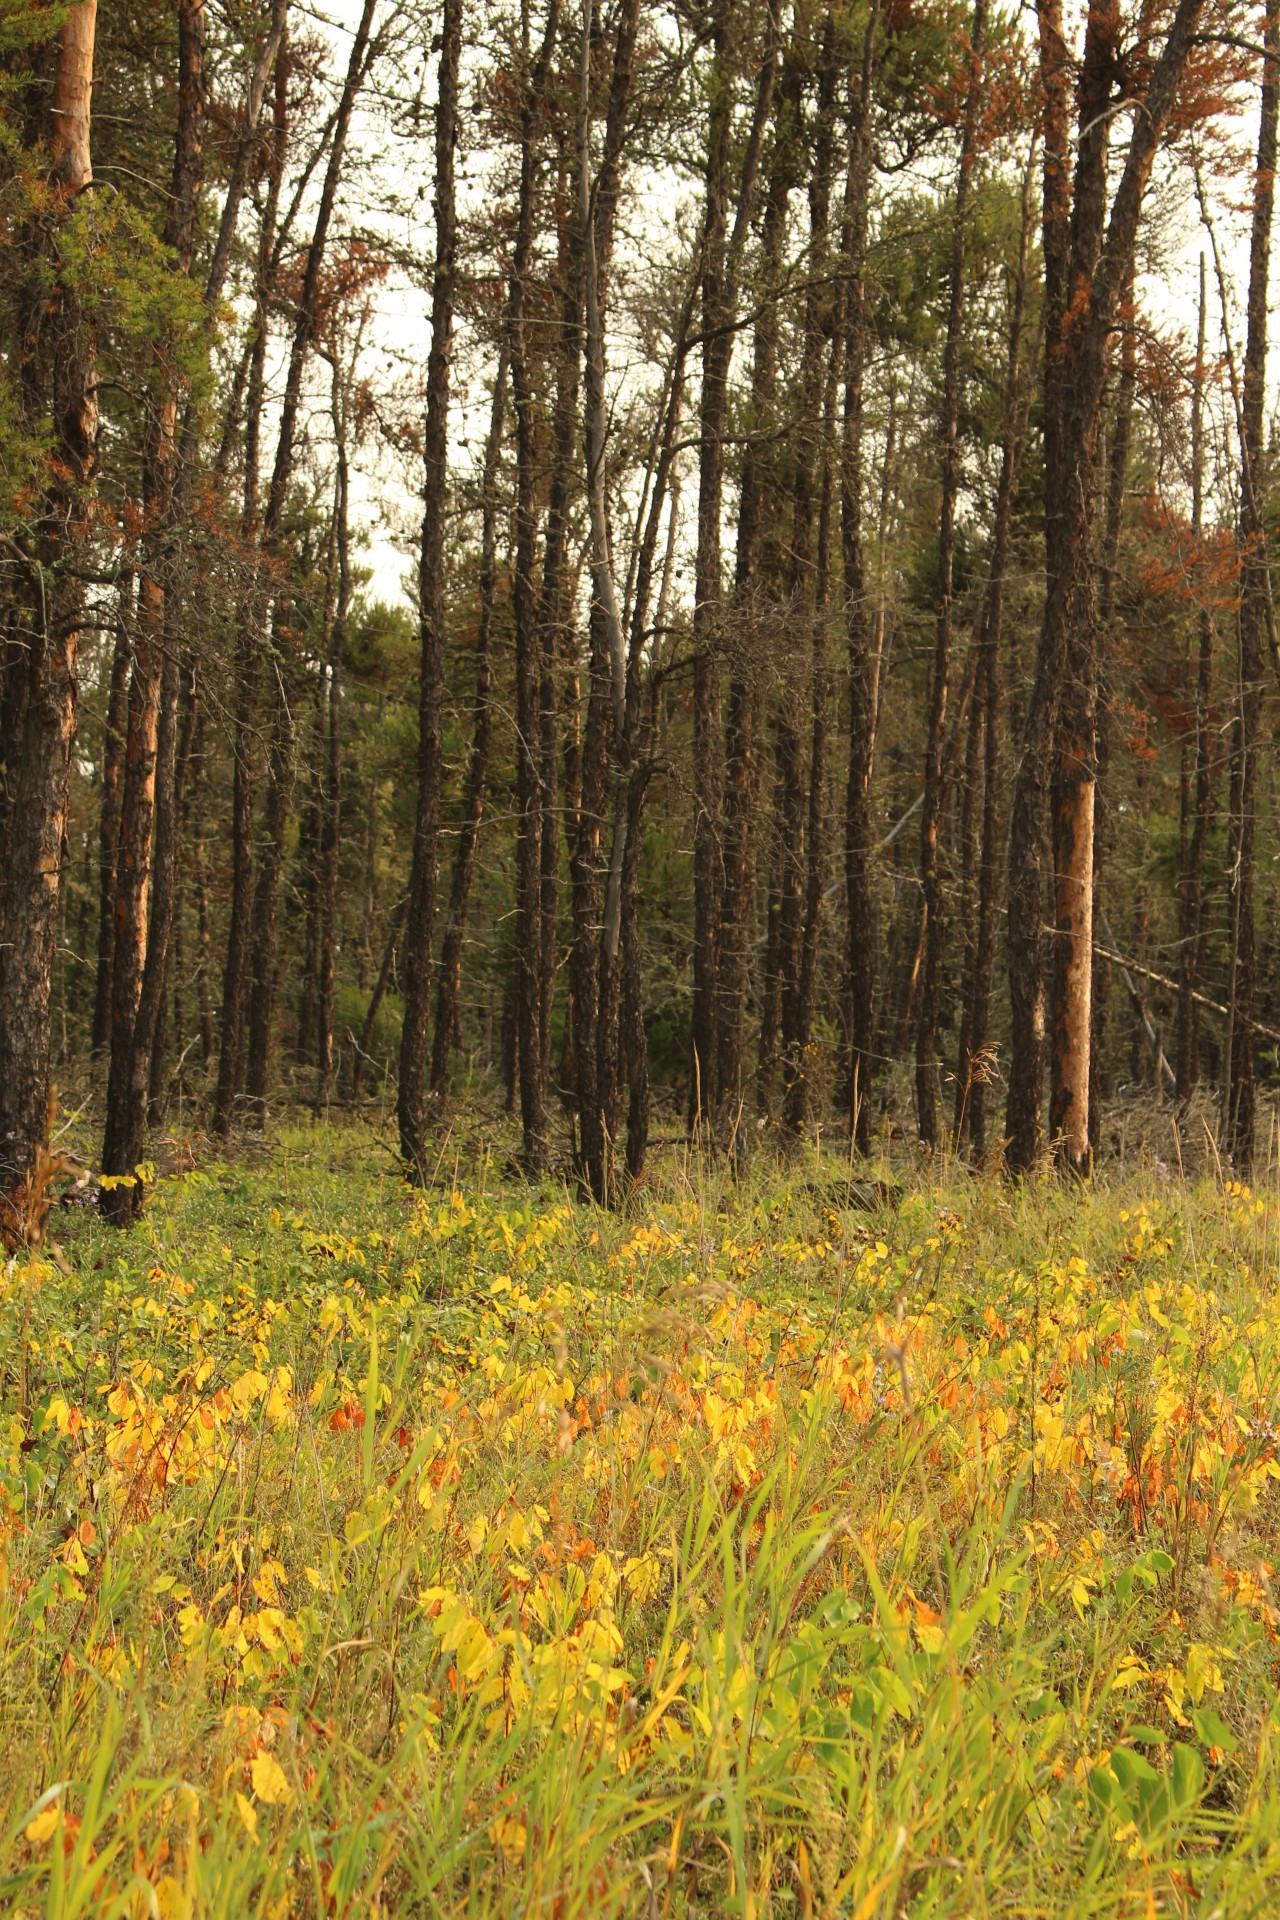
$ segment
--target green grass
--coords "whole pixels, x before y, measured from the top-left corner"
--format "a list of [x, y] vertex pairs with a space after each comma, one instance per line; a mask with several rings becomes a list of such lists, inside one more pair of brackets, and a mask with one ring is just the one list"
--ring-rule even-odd
[[267, 1158], [160, 1183], [142, 1228], [122, 1239], [84, 1218], [61, 1229], [62, 1260], [13, 1261], [0, 1300], [0, 1715], [0, 1911], [27, 1915], [542, 1914], [1123, 1915], [1272, 1913], [1280, 1864], [1277, 1560], [1280, 1211], [1274, 1199], [1214, 1187], [1069, 1190], [945, 1179], [878, 1218], [844, 1210], [832, 1164], [760, 1172], [734, 1187], [714, 1168], [675, 1171], [623, 1219], [505, 1181], [481, 1156], [425, 1198], [408, 1195], [372, 1138], [320, 1131], [285, 1135]]

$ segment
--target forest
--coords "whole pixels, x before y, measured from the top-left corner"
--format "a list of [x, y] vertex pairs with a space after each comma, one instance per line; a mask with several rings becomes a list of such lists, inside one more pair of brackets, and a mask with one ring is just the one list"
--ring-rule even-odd
[[1121, 1137], [1109, 1113], [1173, 1105], [1189, 1138], [1244, 1175], [1267, 1145], [1278, 1054], [1272, 733], [1280, 662], [1269, 566], [1267, 331], [1277, 107], [1273, 12], [1237, 5], [1021, 14], [937, 5], [617, 5], [602, 12], [374, 3], [337, 13], [160, 4], [5, 9], [0, 740], [0, 1158], [6, 1238], [37, 1232], [58, 1110], [90, 1125], [109, 1218], [135, 1219], [151, 1140], [175, 1122], [223, 1140], [284, 1111], [395, 1103], [398, 1155], [417, 1179], [458, 1101], [493, 1093], [517, 1119], [523, 1166], [567, 1165], [596, 1200], [615, 1201], [643, 1176], [653, 1139], [786, 1147], [835, 1128], [864, 1156], [897, 1142], [1026, 1172], [1044, 1158], [1083, 1173]]
[[0, 1912], [20, 1920], [610, 1920], [1272, 1920], [1280, 1884], [1280, 659], [1269, 545], [1277, 526], [1271, 246], [1280, 119], [1280, 0], [0, 0]]

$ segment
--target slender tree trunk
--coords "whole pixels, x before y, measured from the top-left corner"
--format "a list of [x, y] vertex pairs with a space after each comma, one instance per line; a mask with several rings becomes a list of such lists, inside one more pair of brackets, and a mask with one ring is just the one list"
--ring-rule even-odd
[[[262, 588], [256, 569], [239, 612], [235, 665], [235, 695], [233, 715], [232, 878], [222, 990], [218, 1073], [211, 1117], [211, 1131], [223, 1138], [230, 1130], [243, 1083], [245, 1013], [250, 979], [250, 951], [253, 898], [253, 819], [258, 757], [256, 720], [261, 669], [263, 604]], [[282, 38], [277, 56], [267, 195], [259, 231], [254, 311], [245, 414], [243, 540], [252, 553], [259, 540], [259, 474], [274, 239], [289, 129], [289, 58], [287, 42]]]
[[527, 280], [530, 268], [537, 175], [536, 133], [559, 25], [559, 0], [549, 0], [543, 42], [531, 74], [526, 44], [518, 210], [510, 279], [507, 323], [516, 439], [516, 494], [514, 520], [513, 614], [515, 637], [516, 809], [516, 969], [515, 1022], [524, 1162], [530, 1171], [541, 1171], [549, 1151], [545, 1067], [541, 1044], [542, 966], [541, 879], [542, 800], [540, 698], [540, 652], [535, 581], [537, 430], [527, 331]]
[[1255, 1147], [1255, 1077], [1252, 1028], [1257, 981], [1255, 914], [1256, 823], [1264, 670], [1264, 636], [1269, 600], [1264, 513], [1264, 433], [1269, 271], [1280, 94], [1280, 7], [1267, 0], [1257, 169], [1255, 178], [1240, 425], [1242, 479], [1240, 524], [1244, 571], [1238, 626], [1238, 700], [1234, 726], [1228, 874], [1228, 907], [1232, 944], [1232, 981], [1226, 1109], [1228, 1143], [1234, 1166], [1243, 1173], [1251, 1168]]
[[[173, 513], [176, 500], [178, 389], [171, 363], [172, 343], [166, 337], [155, 351], [158, 392], [144, 424], [142, 551], [121, 806], [121, 833], [114, 902], [111, 1038], [102, 1160], [103, 1173], [130, 1183], [104, 1189], [102, 1211], [116, 1225], [127, 1226], [139, 1215], [145, 1192], [131, 1177], [143, 1153], [156, 1023], [162, 1007], [174, 889], [177, 824], [175, 789], [180, 679], [168, 593], [172, 575]], [[178, 15], [178, 111], [172, 176], [163, 237], [178, 274], [190, 273], [203, 165], [205, 105], [205, 0], [180, 0]], [[153, 977], [144, 1007], [144, 976], [149, 966]], [[153, 873], [153, 838], [159, 836], [154, 855], [165, 871]]]
[[866, 583], [862, 523], [863, 455], [863, 382], [867, 345], [865, 266], [868, 232], [868, 203], [872, 171], [872, 130], [879, 3], [873, 0], [865, 31], [860, 77], [851, 84], [848, 168], [844, 217], [844, 362], [845, 400], [840, 481], [845, 608], [851, 705], [845, 829], [845, 857], [848, 928], [847, 958], [850, 1000], [850, 1094], [852, 1137], [859, 1152], [869, 1153], [871, 1146], [871, 1084], [874, 1068], [874, 938], [871, 870], [874, 846], [870, 783], [875, 724], [874, 665]]
[[711, 26], [714, 53], [709, 120], [702, 255], [702, 384], [699, 407], [699, 497], [693, 621], [693, 705], [694, 905], [691, 1124], [715, 1123], [721, 1107], [718, 1071], [720, 913], [724, 890], [719, 655], [722, 643], [723, 597], [721, 524], [723, 507], [724, 449], [740, 258], [754, 210], [760, 153], [768, 123], [778, 62], [778, 11], [771, 5], [766, 50], [758, 81], [752, 121], [745, 145], [732, 234], [728, 230], [728, 160], [732, 113], [733, 7], [718, 0]]
[[[1210, 712], [1213, 689], [1214, 622], [1208, 605], [1201, 605], [1197, 619], [1197, 660], [1194, 732], [1194, 788], [1187, 777], [1185, 745], [1183, 759], [1181, 838], [1178, 895], [1179, 956], [1175, 1054], [1175, 1091], [1179, 1103], [1188, 1100], [1199, 1078], [1199, 1010], [1195, 995], [1199, 985], [1203, 940], [1202, 926], [1204, 855], [1213, 812], [1213, 755]], [[1192, 535], [1197, 547], [1203, 536], [1204, 466], [1204, 406], [1207, 310], [1206, 261], [1201, 255], [1198, 333], [1192, 402]]]
[[453, 866], [448, 915], [439, 963], [430, 1084], [433, 1098], [442, 1103], [448, 1095], [450, 1054], [458, 1039], [462, 956], [477, 845], [486, 802], [493, 714], [490, 644], [496, 593], [496, 551], [499, 479], [506, 404], [508, 356], [504, 340], [495, 377], [483, 471], [481, 553], [475, 657], [475, 695], [473, 733], [462, 818]]
[[[279, 911], [295, 765], [292, 694], [298, 648], [291, 591], [288, 581], [277, 589], [272, 627], [274, 654], [273, 695], [261, 856], [253, 899], [251, 981], [248, 1009], [248, 1055], [246, 1087], [254, 1123], [263, 1126], [273, 1048], [275, 1006], [279, 977]], [[283, 517], [293, 474], [304, 375], [319, 317], [324, 260], [354, 106], [376, 50], [371, 38], [377, 0], [365, 0], [350, 50], [296, 310], [281, 406], [275, 458], [263, 516], [263, 546], [279, 577], [288, 567]]]
[[694, 894], [691, 1123], [695, 1130], [716, 1111], [715, 1045], [718, 956], [718, 915], [722, 889], [719, 677], [717, 628], [722, 587], [721, 536], [725, 392], [730, 351], [725, 294], [729, 142], [732, 104], [731, 37], [734, 10], [728, 0], [717, 0], [712, 20], [714, 63], [708, 123], [702, 281], [702, 382], [699, 409], [699, 486], [694, 610], [693, 727]]
[[1110, 334], [1133, 254], [1146, 185], [1198, 24], [1201, 0], [1181, 0], [1153, 66], [1107, 215], [1108, 150], [1118, 19], [1111, 3], [1090, 11], [1078, 93], [1081, 128], [1073, 191], [1070, 181], [1067, 126], [1072, 74], [1058, 0], [1040, 0], [1042, 86], [1045, 100], [1044, 245], [1046, 293], [1045, 391], [1046, 595], [1036, 668], [1013, 795], [1010, 836], [1009, 940], [1012, 1036], [1007, 1117], [1008, 1163], [1015, 1172], [1033, 1165], [1039, 1154], [1044, 1025], [1041, 875], [1049, 767], [1053, 776], [1054, 894], [1054, 1028], [1051, 1116], [1067, 1165], [1082, 1172], [1089, 1165], [1089, 1090], [1096, 700], [1096, 611], [1089, 551], [1094, 491], [1092, 480]]
[[[177, 972], [178, 956], [170, 947], [180, 909], [180, 852], [187, 783], [192, 757], [196, 712], [194, 674], [180, 671], [176, 639], [168, 646], [164, 679], [172, 675], [180, 687], [162, 686], [162, 708], [158, 747], [159, 780], [151, 911], [151, 926], [138, 1017], [150, 1039], [148, 1048], [147, 1117], [152, 1125], [162, 1124], [167, 1092], [167, 1015], [169, 978]], [[186, 705], [181, 705], [181, 685], [186, 685]]]
[[[781, 1029], [784, 1064], [784, 1124], [790, 1135], [801, 1136], [808, 1124], [811, 1100], [811, 1049], [826, 870], [826, 762], [829, 698], [826, 634], [833, 508], [832, 461], [844, 334], [843, 283], [828, 294], [821, 284], [830, 256], [830, 206], [834, 169], [837, 62], [834, 19], [828, 16], [820, 58], [814, 160], [809, 193], [813, 281], [806, 297], [801, 394], [801, 455], [797, 469], [792, 540], [792, 596], [809, 605], [812, 624], [810, 679], [811, 712], [803, 916], [796, 972], [782, 979]], [[814, 554], [815, 508], [818, 546]]]
[[98, 459], [98, 414], [93, 331], [62, 273], [57, 249], [59, 233], [92, 179], [90, 136], [96, 0], [68, 7], [59, 32], [46, 127], [50, 205], [31, 247], [49, 250], [39, 313], [28, 316], [20, 345], [22, 398], [33, 425], [51, 421], [52, 452], [26, 568], [30, 585], [30, 627], [24, 707], [6, 828], [4, 891], [0, 920], [0, 1238], [10, 1243], [40, 1239], [45, 1219], [39, 1163], [48, 1146], [52, 1108], [49, 1014], [65, 842], [68, 788], [77, 699], [83, 592], [70, 567], [87, 542], [87, 510]]
[[121, 582], [118, 594], [118, 610], [102, 754], [102, 788], [99, 824], [99, 905], [96, 987], [91, 1046], [95, 1057], [104, 1056], [110, 1044], [112, 960], [114, 940], [114, 906], [119, 847], [120, 803], [119, 782], [128, 708], [128, 689], [131, 660], [132, 575]]
[[[551, 428], [551, 468], [538, 609], [539, 910], [538, 1046], [542, 1086], [549, 1085], [552, 1065], [552, 1034], [560, 907], [560, 855], [562, 812], [566, 838], [571, 844], [576, 832], [577, 780], [568, 766], [562, 792], [559, 776], [561, 694], [570, 728], [577, 725], [575, 639], [570, 618], [574, 584], [569, 552], [570, 517], [578, 482], [577, 454], [582, 363], [584, 268], [581, 225], [570, 183], [574, 165], [566, 132], [561, 150], [556, 200], [560, 234], [558, 267], [560, 315]], [[521, 1034], [521, 1047], [535, 1044], [534, 1037]]]
[[351, 1085], [351, 1097], [354, 1103], [361, 1095], [365, 1067], [376, 1028], [378, 1015], [393, 973], [396, 949], [405, 922], [408, 906], [408, 895], [404, 894], [397, 903], [390, 917], [382, 958], [353, 1058]]
[[[777, 454], [767, 439], [777, 410], [778, 336], [777, 300], [790, 199], [800, 173], [801, 54], [797, 27], [776, 90], [773, 143], [762, 222], [748, 440], [744, 448], [733, 602], [737, 644], [732, 656], [725, 729], [722, 839], [724, 876], [719, 918], [720, 942], [716, 1032], [716, 1075], [722, 1136], [737, 1128], [742, 1106], [746, 1018], [750, 989], [755, 823], [759, 782], [757, 744], [762, 696], [759, 628], [780, 583], [774, 526], [778, 509]], [[775, 726], [784, 790], [793, 805], [782, 843], [774, 964], [793, 964], [803, 835], [802, 775], [797, 768], [798, 737], [784, 693]], [[777, 946], [788, 938], [790, 950], [784, 963]]]
[[[1138, 368], [1136, 321], [1134, 311], [1134, 275], [1130, 270], [1121, 299], [1121, 359], [1111, 416], [1111, 435], [1106, 474], [1104, 527], [1097, 582], [1096, 737], [1096, 792], [1092, 871], [1093, 918], [1096, 923], [1105, 912], [1102, 883], [1114, 836], [1114, 824], [1105, 801], [1113, 728], [1111, 689], [1116, 648], [1122, 637], [1116, 631], [1116, 585], [1128, 482], [1131, 434]], [[1091, 956], [1091, 1011], [1089, 1117], [1090, 1155], [1096, 1152], [1101, 1135], [1103, 1040], [1110, 963], [1095, 953]], [[1146, 796], [1149, 784], [1140, 770], [1140, 789]], [[1138, 876], [1139, 897], [1145, 882]]]
[[[353, 589], [349, 531], [348, 404], [334, 360], [333, 403], [337, 457], [335, 516], [338, 574], [337, 601], [329, 648], [326, 713], [327, 733], [322, 798], [318, 885], [317, 1100], [323, 1108], [332, 1097], [335, 1074], [334, 1027], [336, 960], [338, 936], [338, 892], [342, 810], [342, 716], [344, 653]], [[350, 373], [355, 378], [355, 352]]]
[[944, 891], [939, 844], [944, 802], [942, 770], [953, 634], [953, 587], [956, 507], [961, 481], [959, 435], [961, 396], [960, 358], [965, 312], [965, 271], [969, 196], [977, 143], [981, 97], [981, 68], [986, 21], [986, 0], [975, 0], [970, 37], [970, 56], [955, 199], [948, 319], [944, 350], [941, 438], [942, 448], [938, 556], [938, 609], [926, 746], [920, 851], [920, 874], [926, 929], [916, 1046], [916, 1103], [920, 1138], [932, 1150], [942, 1141], [937, 1054], [937, 1036], [943, 992], [946, 939]]
[[[976, 808], [975, 786], [981, 778], [981, 847], [966, 857], [965, 925], [974, 927], [967, 944], [955, 1122], [957, 1143], [966, 1131], [973, 1156], [982, 1158], [986, 1145], [990, 997], [996, 954], [1000, 868], [1000, 780], [1001, 640], [1014, 499], [1026, 434], [1030, 395], [1025, 389], [1023, 340], [1033, 212], [1031, 163], [1024, 177], [1019, 255], [1012, 297], [1003, 411], [1003, 445], [995, 508], [989, 576], [981, 614], [977, 671], [971, 706], [966, 807]], [[966, 820], [965, 847], [972, 846], [972, 828]]]
[[399, 1068], [398, 1117], [401, 1155], [409, 1175], [418, 1184], [426, 1177], [426, 1118], [424, 1097], [430, 981], [434, 927], [440, 805], [445, 609], [445, 565], [444, 544], [448, 449], [448, 408], [456, 275], [457, 229], [454, 181], [454, 155], [458, 114], [458, 75], [461, 41], [461, 0], [446, 0], [443, 22], [436, 137], [435, 213], [436, 254], [424, 437], [425, 497], [419, 578], [421, 638], [417, 813], [407, 919], [403, 1024]]

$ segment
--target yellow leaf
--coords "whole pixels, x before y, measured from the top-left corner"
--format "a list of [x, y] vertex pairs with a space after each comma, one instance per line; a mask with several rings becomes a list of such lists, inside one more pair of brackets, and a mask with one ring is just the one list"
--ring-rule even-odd
[[278, 1805], [286, 1803], [291, 1796], [292, 1790], [280, 1764], [269, 1753], [259, 1753], [254, 1759], [252, 1766], [252, 1783], [255, 1797], [266, 1805]]
[[162, 1920], [188, 1920], [190, 1913], [190, 1903], [179, 1881], [171, 1875], [164, 1875], [154, 1888], [157, 1908]]
[[257, 1813], [252, 1804], [243, 1793], [237, 1790], [235, 1794], [236, 1805], [241, 1819], [251, 1838], [256, 1839], [257, 1835]]
[[523, 1821], [512, 1815], [505, 1815], [490, 1826], [490, 1837], [501, 1850], [508, 1862], [514, 1864], [523, 1859], [527, 1840], [527, 1829]]
[[59, 1807], [56, 1801], [32, 1819], [25, 1828], [25, 1838], [34, 1846], [43, 1845], [50, 1839], [58, 1823], [59, 1815]]

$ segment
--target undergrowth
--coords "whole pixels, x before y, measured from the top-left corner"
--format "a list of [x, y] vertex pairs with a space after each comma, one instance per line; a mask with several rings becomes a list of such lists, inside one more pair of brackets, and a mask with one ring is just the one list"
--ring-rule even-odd
[[209, 1167], [160, 1184], [141, 1228], [125, 1239], [84, 1218], [48, 1256], [10, 1262], [0, 1303], [0, 1836], [0, 1910], [29, 1916], [462, 1914], [1237, 1915], [1272, 1912], [1280, 1863], [1276, 1409], [1280, 1356], [1277, 1203], [1236, 1188], [1018, 1189], [948, 1177], [874, 1216], [850, 1208], [832, 1170], [673, 1177], [624, 1218], [514, 1185], [483, 1164], [423, 1196], [368, 1168], [360, 1141], [316, 1132], [288, 1137], [257, 1167]]

